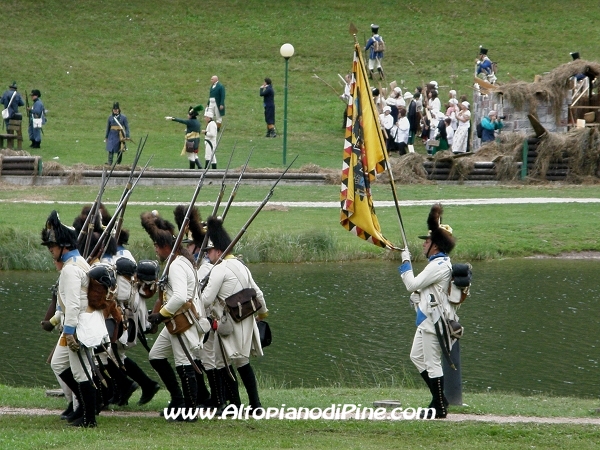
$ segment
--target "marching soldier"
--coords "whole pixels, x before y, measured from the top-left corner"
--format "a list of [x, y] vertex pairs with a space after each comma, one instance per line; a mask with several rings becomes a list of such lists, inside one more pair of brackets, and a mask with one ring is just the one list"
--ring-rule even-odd
[[442, 348], [439, 341], [438, 326], [435, 320], [435, 309], [439, 307], [446, 308], [447, 294], [452, 275], [452, 266], [449, 254], [456, 245], [451, 226], [441, 223], [443, 209], [440, 204], [436, 204], [431, 208], [427, 221], [429, 232], [427, 236], [419, 236], [423, 241], [423, 253], [429, 262], [423, 271], [416, 277], [413, 273], [411, 262], [411, 256], [408, 249], [402, 250], [402, 265], [398, 268], [403, 281], [408, 291], [412, 293], [410, 299], [415, 308], [417, 316], [416, 322], [417, 328], [414, 338], [410, 356], [430, 390], [432, 397], [430, 407], [435, 408], [435, 418], [446, 418], [448, 402], [444, 395], [444, 376], [442, 366]]
[[106, 150], [108, 153], [108, 159], [107, 164], [112, 166], [114, 154], [118, 154], [116, 163], [120, 165], [123, 152], [127, 150], [126, 142], [130, 137], [129, 127], [127, 117], [121, 113], [120, 107], [118, 102], [114, 102], [112, 112], [108, 119], [104, 142], [106, 143]]
[[48, 248], [60, 273], [58, 288], [58, 303], [62, 313], [63, 331], [54, 352], [51, 362], [52, 369], [78, 397], [79, 409], [72, 417], [72, 425], [82, 427], [93, 427], [97, 425], [95, 417], [96, 411], [96, 388], [92, 381], [91, 353], [94, 347], [102, 343], [107, 334], [102, 313], [89, 307], [87, 293], [90, 282], [88, 276], [90, 267], [77, 249], [77, 235], [74, 228], [62, 224], [56, 211], [52, 211], [41, 234], [42, 244]]
[[[212, 268], [208, 282], [201, 295], [202, 302], [213, 321], [213, 330], [207, 344], [212, 340], [214, 348], [214, 361], [210, 364], [217, 369], [216, 375], [221, 374], [221, 382], [225, 381], [225, 388], [233, 403], [239, 403], [239, 393], [236, 399], [234, 391], [238, 383], [232, 384], [233, 372], [229, 367], [229, 361], [236, 367], [248, 394], [249, 406], [253, 409], [261, 408], [255, 375], [249, 361], [250, 356], [263, 356], [255, 315], [251, 315], [239, 322], [233, 321], [225, 306], [226, 299], [244, 290], [253, 289], [258, 303], [256, 313], [258, 320], [266, 318], [268, 311], [262, 292], [253, 279], [249, 270], [239, 259], [229, 254], [224, 257], [221, 262]], [[207, 251], [211, 264], [215, 264], [232, 242], [219, 218], [211, 217], [207, 220], [209, 240]], [[224, 320], [232, 325], [231, 330], [225, 331]], [[218, 389], [219, 380], [217, 379], [214, 387], [211, 383], [211, 390]]]
[[[199, 350], [203, 347], [199, 331], [203, 334], [209, 330], [208, 321], [200, 319], [184, 332], [172, 335], [165, 326], [158, 336], [149, 354], [150, 363], [159, 375], [171, 396], [169, 408], [174, 409], [185, 408], [195, 408], [197, 404], [197, 390], [196, 369], [200, 369], [194, 364], [194, 359], [199, 359]], [[197, 312], [203, 318], [203, 309], [198, 299], [197, 288], [198, 283], [192, 257], [181, 247], [174, 249], [176, 239], [173, 224], [150, 212], [141, 214], [142, 225], [153, 241], [156, 253], [161, 261], [167, 261], [173, 249], [174, 257], [168, 269], [168, 278], [166, 284], [159, 294], [162, 305], [160, 311], [151, 313], [148, 318], [149, 322], [156, 325], [176, 317], [186, 307]], [[183, 387], [183, 392], [179, 385], [174, 371], [167, 358], [171, 356], [174, 358], [175, 365]], [[189, 301], [192, 305], [185, 305]]]

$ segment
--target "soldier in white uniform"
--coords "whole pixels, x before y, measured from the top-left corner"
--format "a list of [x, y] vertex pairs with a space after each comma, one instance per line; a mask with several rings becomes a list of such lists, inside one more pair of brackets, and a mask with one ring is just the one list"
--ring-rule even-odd
[[107, 334], [102, 313], [89, 307], [87, 294], [89, 283], [88, 273], [91, 268], [77, 249], [77, 235], [74, 228], [62, 224], [56, 211], [52, 211], [41, 234], [42, 245], [47, 246], [60, 273], [58, 288], [58, 307], [62, 312], [62, 324], [63, 330], [51, 361], [51, 366], [55, 374], [61, 378], [77, 396], [79, 403], [78, 409], [71, 417], [71, 424], [80, 427], [96, 427], [96, 388], [92, 381], [92, 369], [87, 355], [93, 353], [93, 347], [100, 344]]
[[[255, 375], [249, 361], [250, 356], [263, 356], [256, 319], [260, 320], [266, 317], [268, 312], [262, 292], [255, 282], [248, 268], [234, 256], [228, 253], [221, 262], [212, 268], [208, 282], [202, 293], [201, 299], [204, 306], [213, 319], [213, 329], [216, 328], [215, 359], [217, 365], [221, 358], [225, 365], [224, 370], [228, 370], [228, 361], [236, 367], [248, 394], [250, 409], [262, 408], [259, 398]], [[254, 289], [258, 303], [255, 315], [251, 315], [239, 322], [234, 322], [228, 312], [225, 319], [230, 321], [232, 326], [230, 332], [225, 335], [219, 332], [225, 311], [225, 300], [240, 291], [249, 288]], [[224, 229], [220, 218], [210, 217], [207, 222], [208, 226], [209, 243], [207, 247], [210, 263], [215, 264], [232, 241]]]
[[[204, 319], [197, 322], [186, 331], [178, 335], [170, 334], [165, 326], [159, 334], [149, 354], [150, 363], [157, 372], [171, 395], [169, 408], [195, 408], [197, 404], [197, 386], [195, 369], [191, 362], [195, 359], [199, 359], [199, 351], [202, 347], [202, 338], [209, 329], [208, 321]], [[203, 309], [198, 299], [196, 271], [194, 267], [192, 258], [186, 250], [181, 247], [175, 250], [175, 255], [168, 272], [168, 277], [161, 300], [162, 304], [160, 311], [151, 313], [148, 318], [150, 324], [158, 324], [172, 318], [177, 314], [187, 301], [191, 302], [200, 316], [204, 318]], [[141, 224], [153, 240], [156, 253], [161, 261], [166, 261], [172, 250], [176, 240], [173, 224], [152, 213], [148, 212], [141, 215]], [[183, 391], [179, 386], [175, 373], [167, 360], [171, 355], [174, 359], [176, 369], [182, 383]]]
[[433, 309], [439, 305], [444, 308], [447, 301], [447, 294], [452, 275], [452, 266], [449, 255], [455, 245], [451, 226], [441, 223], [441, 219], [443, 210], [441, 204], [436, 204], [431, 207], [427, 222], [429, 229], [428, 235], [418, 237], [424, 239], [423, 252], [429, 263], [419, 275], [415, 276], [412, 269], [410, 254], [407, 249], [402, 252], [402, 265], [398, 268], [403, 281], [408, 291], [412, 293], [410, 298], [415, 308], [417, 316], [416, 321], [417, 328], [414, 338], [410, 356], [415, 365], [431, 391], [432, 397], [431, 407], [435, 408], [435, 418], [446, 418], [448, 403], [443, 393], [444, 387], [444, 379], [441, 360], [442, 352], [432, 315]]

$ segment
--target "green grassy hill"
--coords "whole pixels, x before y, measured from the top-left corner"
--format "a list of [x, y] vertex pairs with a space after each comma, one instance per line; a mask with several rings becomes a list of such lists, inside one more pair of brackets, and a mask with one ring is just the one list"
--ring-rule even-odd
[[258, 89], [266, 75], [272, 78], [276, 92], [277, 128], [283, 130], [284, 61], [278, 50], [283, 43], [293, 43], [296, 52], [289, 62], [288, 155], [301, 154], [298, 165], [315, 164], [325, 167], [339, 167], [343, 135], [341, 128], [343, 106], [329, 86], [313, 76], [318, 75], [341, 92], [338, 75], [351, 69], [353, 37], [347, 32], [351, 21], [359, 28], [357, 38], [362, 44], [370, 33], [370, 23], [377, 22], [387, 45], [384, 67], [388, 78], [410, 88], [433, 79], [439, 82], [443, 101], [449, 88], [470, 96], [474, 60], [480, 44], [489, 48], [491, 58], [499, 63], [499, 82], [515, 79], [528, 80], [569, 60], [569, 51], [579, 51], [583, 59], [598, 60], [598, 49], [593, 40], [600, 13], [596, 2], [586, 0], [569, 2], [475, 1], [372, 1], [350, 2], [338, 0], [269, 2], [258, 0], [211, 2], [136, 0], [125, 2], [110, 0], [81, 2], [49, 0], [37, 1], [3, 1], [4, 29], [1, 83], [6, 86], [16, 79], [23, 94], [37, 87], [49, 112], [42, 147], [38, 152], [46, 162], [57, 156], [62, 164], [102, 164], [106, 159], [103, 141], [106, 122], [113, 102], [118, 100], [129, 119], [134, 140], [150, 133], [145, 154], [155, 153], [154, 167], [186, 167], [186, 160], [179, 156], [183, 135], [183, 126], [163, 120], [166, 115], [184, 117], [188, 106], [207, 102], [210, 77], [217, 73], [227, 90], [227, 124], [221, 148], [229, 150], [236, 141], [240, 150], [232, 163], [241, 166], [251, 145], [257, 147], [251, 166], [282, 166], [282, 139], [264, 139], [265, 124]]

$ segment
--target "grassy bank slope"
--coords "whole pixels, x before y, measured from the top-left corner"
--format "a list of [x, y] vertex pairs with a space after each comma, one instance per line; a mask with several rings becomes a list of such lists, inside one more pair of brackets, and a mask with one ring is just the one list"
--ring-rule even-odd
[[[341, 117], [343, 105], [329, 87], [312, 76], [317, 74], [339, 91], [338, 75], [351, 68], [353, 37], [347, 32], [350, 21], [358, 25], [361, 44], [370, 33], [369, 24], [377, 21], [387, 44], [384, 65], [388, 78], [409, 87], [434, 79], [440, 84], [440, 98], [446, 99], [449, 88], [470, 96], [474, 61], [480, 43], [489, 48], [491, 58], [499, 63], [499, 80], [533, 80], [533, 75], [546, 72], [569, 60], [569, 51], [579, 51], [584, 59], [599, 60], [598, 47], [585, 36], [595, 36], [600, 13], [595, 1], [557, 2], [488, 1], [484, 4], [470, 0], [458, 2], [435, 0], [425, 4], [415, 1], [367, 0], [353, 4], [342, 0], [271, 2], [260, 0], [235, 0], [219, 3], [151, 0], [84, 2], [49, 0], [37, 2], [11, 0], [3, 3], [5, 20], [16, 27], [4, 35], [3, 84], [17, 80], [22, 93], [38, 88], [49, 111], [41, 154], [46, 162], [57, 156], [63, 164], [85, 163], [100, 164], [106, 160], [102, 138], [113, 101], [119, 101], [130, 122], [134, 140], [149, 132], [148, 153], [155, 153], [154, 167], [182, 167], [187, 164], [179, 155], [183, 131], [181, 126], [163, 121], [165, 115], [184, 116], [188, 106], [206, 102], [211, 75], [218, 74], [227, 89], [227, 126], [222, 145], [229, 150], [237, 140], [239, 148], [259, 147], [253, 167], [281, 166], [281, 139], [263, 139], [265, 125], [258, 89], [266, 75], [273, 79], [276, 92], [277, 124], [282, 131], [284, 61], [278, 50], [283, 43], [290, 42], [297, 49], [289, 64], [289, 155], [301, 154], [298, 165], [313, 163], [326, 167], [338, 167], [342, 146]], [[246, 155], [240, 152], [234, 160], [234, 167], [242, 164]]]

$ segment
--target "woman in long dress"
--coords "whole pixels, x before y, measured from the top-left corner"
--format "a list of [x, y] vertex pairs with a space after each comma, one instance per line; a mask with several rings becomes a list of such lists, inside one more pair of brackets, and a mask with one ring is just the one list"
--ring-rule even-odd
[[457, 115], [458, 127], [454, 135], [453, 143], [452, 148], [453, 153], [465, 153], [467, 149], [468, 137], [469, 133], [470, 121], [471, 114], [469, 110], [470, 103], [466, 101], [459, 104], [460, 110]]

